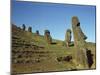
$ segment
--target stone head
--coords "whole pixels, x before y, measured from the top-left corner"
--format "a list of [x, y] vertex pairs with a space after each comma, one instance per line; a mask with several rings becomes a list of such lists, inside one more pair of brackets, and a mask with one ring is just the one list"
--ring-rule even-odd
[[78, 26], [77, 25], [79, 24], [79, 20], [77, 16], [73, 16], [72, 19], [72, 25]]

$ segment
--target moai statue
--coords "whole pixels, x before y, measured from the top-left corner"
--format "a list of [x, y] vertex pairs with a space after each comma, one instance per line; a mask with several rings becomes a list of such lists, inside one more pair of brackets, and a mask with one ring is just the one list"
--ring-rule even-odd
[[22, 30], [25, 31], [26, 27], [24, 23], [22, 26]]
[[39, 31], [37, 29], [36, 31], [36, 35], [39, 35]]
[[71, 30], [69, 29], [66, 31], [65, 40], [67, 47], [69, 47], [71, 42]]
[[85, 47], [86, 41], [85, 41], [87, 37], [85, 36], [81, 29], [80, 24], [78, 17], [74, 16], [72, 18], [72, 27], [74, 38], [74, 46], [75, 46], [77, 50], [76, 49], [75, 57], [77, 62], [77, 66], [79, 70], [80, 68], [83, 69], [88, 69], [88, 65], [86, 52], [86, 48]]
[[49, 45], [50, 44], [52, 43], [52, 37], [50, 35], [50, 31], [49, 30], [45, 30], [44, 36], [45, 34], [45, 39]]
[[32, 32], [32, 27], [29, 27], [28, 30], [30, 32]]
[[34, 40], [39, 41], [39, 32], [40, 31], [36, 30], [35, 38], [37, 38]]
[[74, 44], [76, 47], [82, 45], [82, 47], [85, 43], [85, 41], [87, 38], [82, 31], [80, 25], [79, 19], [75, 16], [73, 17], [72, 18], [72, 28], [74, 36]]

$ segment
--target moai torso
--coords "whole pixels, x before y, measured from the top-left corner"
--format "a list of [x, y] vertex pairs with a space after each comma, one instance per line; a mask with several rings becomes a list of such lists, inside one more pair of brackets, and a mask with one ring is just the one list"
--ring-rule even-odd
[[77, 62], [77, 65], [80, 70], [80, 68], [83, 69], [88, 69], [88, 66], [86, 52], [86, 47], [85, 46], [86, 42], [85, 41], [87, 37], [85, 36], [81, 29], [79, 20], [78, 19], [75, 15], [73, 18], [72, 16], [72, 27], [74, 38], [74, 44], [76, 49], [75, 58]]

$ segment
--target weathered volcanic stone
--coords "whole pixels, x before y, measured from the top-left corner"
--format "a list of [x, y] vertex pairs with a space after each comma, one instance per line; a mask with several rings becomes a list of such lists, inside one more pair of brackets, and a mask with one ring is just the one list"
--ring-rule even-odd
[[72, 27], [74, 38], [74, 45], [76, 46], [80, 46], [80, 45], [84, 46], [86, 38], [87, 38], [82, 31], [80, 25], [79, 19], [75, 16], [73, 16], [72, 19]]
[[26, 29], [26, 27], [24, 23], [22, 26], [22, 30], [25, 31]]
[[39, 31], [37, 29], [36, 31], [36, 35], [39, 35]]
[[87, 37], [85, 36], [81, 29], [79, 20], [77, 16], [73, 16], [72, 19], [72, 27], [74, 38], [74, 44], [77, 50], [76, 51], [75, 57], [76, 59], [78, 68], [87, 69], [88, 69], [88, 64], [86, 52], [86, 46], [85, 48], [86, 41], [85, 41]]
[[49, 45], [50, 44], [52, 43], [52, 38], [50, 34], [50, 31], [49, 30], [45, 30], [44, 37], [45, 35], [45, 39]]
[[30, 32], [32, 32], [32, 27], [29, 27], [28, 30]]
[[70, 46], [71, 40], [71, 30], [69, 28], [66, 32], [65, 38], [65, 42], [68, 48]]

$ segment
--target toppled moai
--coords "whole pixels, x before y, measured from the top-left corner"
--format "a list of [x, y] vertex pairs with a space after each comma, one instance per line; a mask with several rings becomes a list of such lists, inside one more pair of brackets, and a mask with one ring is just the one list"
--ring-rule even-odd
[[45, 30], [44, 37], [45, 35], [45, 39], [49, 45], [50, 44], [52, 43], [52, 38], [50, 34], [50, 31], [49, 30]]
[[69, 29], [67, 29], [65, 37], [65, 42], [67, 47], [69, 47], [71, 42], [71, 30]]
[[84, 69], [88, 69], [88, 64], [86, 52], [86, 46], [85, 48], [86, 41], [85, 41], [87, 37], [85, 36], [81, 29], [79, 20], [77, 16], [73, 16], [72, 19], [72, 27], [74, 38], [74, 45], [76, 48], [77, 49], [75, 54], [75, 58], [77, 63], [77, 67], [80, 68]]
[[28, 27], [28, 31], [31, 32], [32, 32], [32, 27]]
[[26, 27], [24, 23], [22, 26], [22, 30], [25, 31], [26, 29]]

